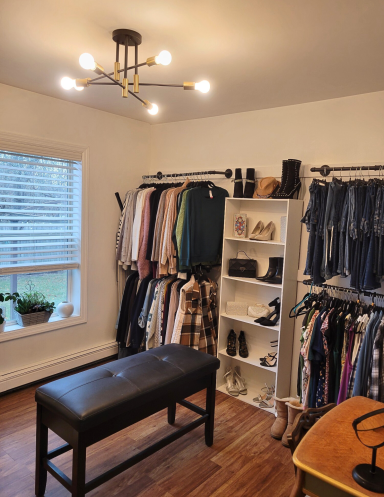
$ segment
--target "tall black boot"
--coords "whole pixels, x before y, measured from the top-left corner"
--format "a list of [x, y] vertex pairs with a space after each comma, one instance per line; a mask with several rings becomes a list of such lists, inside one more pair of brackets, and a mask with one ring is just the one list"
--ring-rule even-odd
[[281, 185], [279, 189], [272, 197], [278, 199], [291, 199], [296, 194], [298, 195], [301, 186], [301, 182], [299, 176], [301, 161], [294, 159], [290, 159], [283, 162], [282, 173], [282, 180]]
[[255, 278], [258, 280], [263, 281], [276, 275], [278, 263], [278, 258], [276, 257], [270, 257], [269, 260], [269, 266], [267, 272], [264, 276], [258, 277]]
[[264, 280], [266, 283], [281, 284], [282, 284], [284, 258], [278, 256], [277, 261], [277, 268], [274, 276]]
[[247, 168], [246, 175], [245, 185], [244, 190], [244, 198], [253, 198], [253, 196], [255, 189], [255, 169], [249, 168]]
[[240, 168], [236, 168], [235, 171], [235, 175], [234, 184], [235, 182], [234, 189], [234, 193], [233, 197], [236, 198], [242, 198], [244, 197], [243, 190], [243, 186], [242, 171]]

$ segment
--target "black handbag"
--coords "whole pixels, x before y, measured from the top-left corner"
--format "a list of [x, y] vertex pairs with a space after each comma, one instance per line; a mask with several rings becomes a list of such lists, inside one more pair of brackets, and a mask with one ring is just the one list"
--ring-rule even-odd
[[[228, 275], [234, 277], [252, 278], [256, 278], [257, 261], [255, 259], [251, 259], [244, 251], [239, 251], [235, 259], [229, 259]], [[236, 258], [240, 252], [242, 252], [246, 255], [248, 259], [242, 259]]]

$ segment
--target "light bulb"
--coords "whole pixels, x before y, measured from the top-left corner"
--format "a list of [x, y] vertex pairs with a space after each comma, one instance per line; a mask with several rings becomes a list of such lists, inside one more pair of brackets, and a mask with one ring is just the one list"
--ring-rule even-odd
[[69, 90], [75, 87], [75, 80], [68, 77], [63, 77], [61, 80], [61, 85], [65, 90]]
[[204, 80], [200, 82], [195, 84], [195, 90], [198, 90], [203, 93], [207, 93], [210, 89], [210, 84], [208, 81]]
[[95, 70], [96, 68], [96, 64], [94, 59], [92, 55], [88, 53], [83, 53], [79, 58], [79, 62], [82, 68], [83, 67], [84, 69]]
[[172, 60], [172, 57], [169, 51], [164, 50], [162, 51], [161, 51], [159, 55], [155, 57], [156, 63], [157, 64], [165, 65], [169, 65]]
[[152, 115], [156, 115], [158, 112], [158, 106], [156, 104], [152, 104], [152, 108], [151, 109], [147, 109], [150, 114]]

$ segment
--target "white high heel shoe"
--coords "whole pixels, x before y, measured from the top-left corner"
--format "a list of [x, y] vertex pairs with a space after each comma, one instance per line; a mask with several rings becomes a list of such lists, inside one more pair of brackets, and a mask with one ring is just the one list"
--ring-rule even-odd
[[254, 240], [264, 241], [268, 241], [272, 239], [272, 235], [275, 229], [275, 226], [273, 222], [272, 221], [268, 223], [260, 234], [255, 236]]
[[227, 384], [226, 389], [229, 394], [237, 397], [239, 394], [239, 389], [236, 382], [235, 381], [234, 374], [231, 368], [228, 368], [226, 373], [224, 375], [224, 380], [225, 378]]
[[251, 234], [249, 237], [249, 239], [254, 240], [256, 236], [260, 234], [264, 228], [264, 225], [262, 221], [259, 221], [256, 225]]
[[237, 388], [238, 387], [239, 394], [246, 395], [247, 393], [247, 389], [245, 385], [245, 380], [241, 375], [239, 366], [236, 366], [234, 370], [234, 376]]

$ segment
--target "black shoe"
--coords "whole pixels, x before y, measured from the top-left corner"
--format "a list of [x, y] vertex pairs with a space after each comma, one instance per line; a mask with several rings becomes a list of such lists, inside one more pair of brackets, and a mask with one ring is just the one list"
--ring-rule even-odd
[[280, 316], [280, 298], [278, 297], [268, 304], [268, 305], [272, 307], [273, 306], [275, 307], [274, 311], [270, 313], [267, 317], [263, 317], [259, 318], [254, 321], [255, 322], [264, 326], [274, 326], [278, 323]]
[[247, 168], [246, 175], [245, 185], [244, 190], [244, 198], [253, 198], [253, 196], [255, 189], [255, 169], [249, 168]]
[[234, 184], [235, 182], [234, 189], [234, 193], [233, 197], [236, 198], [244, 198], [243, 190], [243, 186], [242, 171], [240, 168], [236, 168], [235, 171], [235, 175]]
[[278, 258], [277, 259], [277, 266], [276, 271], [274, 275], [268, 278], [265, 278], [263, 281], [267, 283], [278, 284], [282, 284], [283, 267], [284, 259], [285, 258], [280, 257]]
[[283, 160], [282, 171], [282, 178], [281, 185], [278, 191], [272, 195], [272, 198], [281, 199], [292, 199], [296, 193], [297, 199], [301, 185], [301, 182], [299, 176], [301, 161], [295, 159]]
[[245, 358], [247, 358], [249, 354], [248, 351], [245, 335], [243, 331], [240, 331], [239, 338], [238, 336], [239, 346], [239, 353], [240, 357]]
[[235, 330], [230, 330], [230, 331], [227, 338], [227, 347], [226, 351], [228, 355], [232, 357], [235, 356], [236, 356], [236, 341], [237, 337], [235, 332], [233, 331]]
[[267, 272], [264, 276], [256, 277], [257, 280], [263, 281], [276, 275], [278, 262], [278, 258], [276, 257], [270, 257], [269, 260], [269, 266]]

